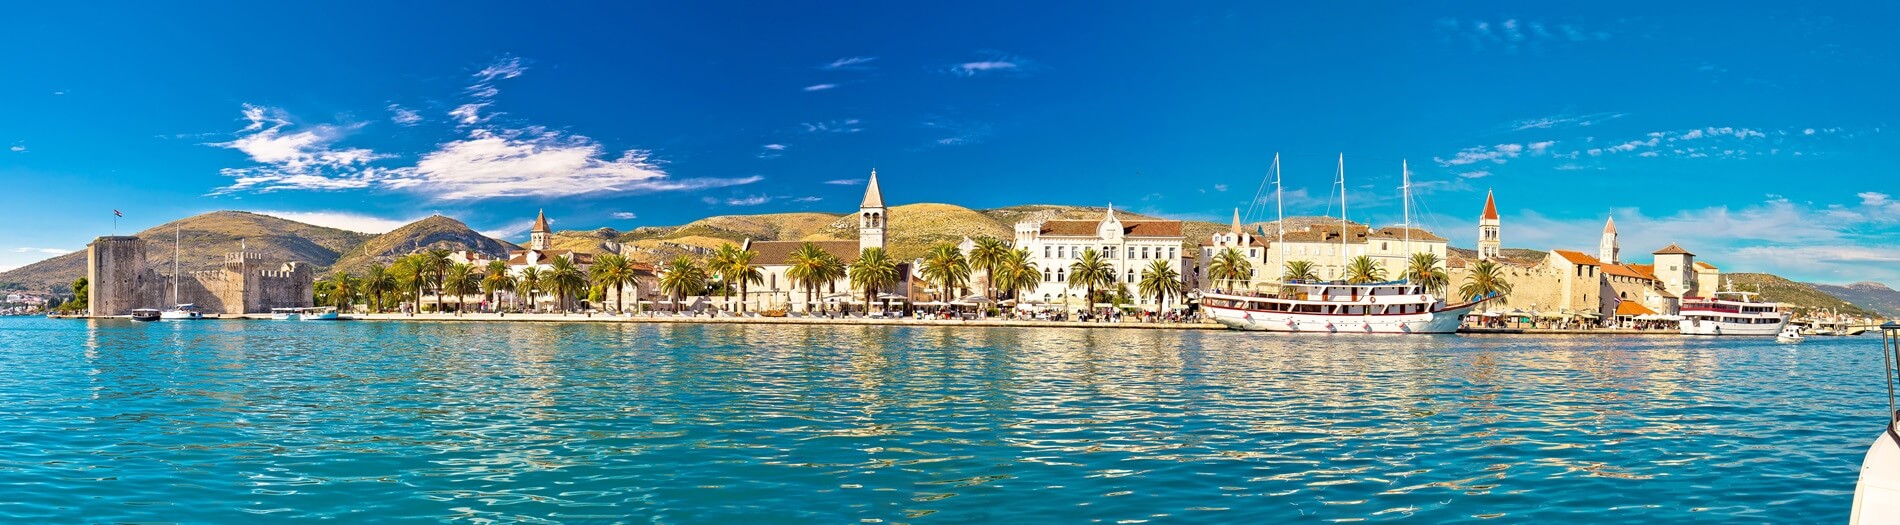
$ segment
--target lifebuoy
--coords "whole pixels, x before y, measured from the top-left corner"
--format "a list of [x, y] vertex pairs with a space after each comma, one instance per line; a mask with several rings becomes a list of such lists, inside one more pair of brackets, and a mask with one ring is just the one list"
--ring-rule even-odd
[[1376, 297], [1370, 296], [1368, 296], [1368, 303], [1371, 304], [1377, 304], [1377, 302]]

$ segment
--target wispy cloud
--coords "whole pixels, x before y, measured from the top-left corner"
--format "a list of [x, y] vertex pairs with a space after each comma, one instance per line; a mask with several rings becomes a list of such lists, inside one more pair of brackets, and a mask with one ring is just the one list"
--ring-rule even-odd
[[287, 211], [259, 211], [255, 213], [308, 224], [362, 233], [377, 234], [385, 233], [415, 221], [415, 219], [399, 220], [345, 212], [309, 212]]
[[1535, 129], [1557, 129], [1577, 127], [1586, 127], [1626, 116], [1628, 113], [1620, 113], [1607, 112], [1582, 115], [1558, 115], [1532, 119], [1520, 120], [1509, 125], [1513, 131], [1521, 131]]
[[28, 151], [28, 148], [22, 144], [15, 144], [8, 149], [13, 152], [24, 152]]
[[767, 144], [762, 146], [757, 158], [766, 159], [773, 159], [782, 157], [789, 146], [785, 144], [777, 143]]
[[979, 143], [988, 138], [993, 132], [993, 128], [988, 124], [977, 122], [971, 122], [958, 119], [940, 116], [933, 116], [920, 123], [922, 127], [947, 135], [934, 140], [934, 145], [941, 146], [948, 146], [965, 145]]
[[1024, 75], [1037, 68], [1038, 64], [1024, 57], [993, 51], [986, 50], [978, 53], [981, 58], [948, 66], [945, 71], [953, 75], [965, 77], [971, 77], [991, 75]]
[[801, 203], [813, 203], [818, 202], [824, 200], [820, 197], [812, 196], [806, 196], [793, 199], [792, 198], [792, 202]]
[[420, 113], [414, 110], [405, 108], [397, 104], [391, 103], [386, 108], [391, 112], [391, 121], [399, 125], [406, 126], [413, 126], [418, 124], [424, 120]]
[[56, 248], [17, 247], [9, 251], [16, 253], [31, 253], [55, 255], [62, 255], [72, 253], [72, 250]]
[[820, 69], [829, 70], [870, 69], [869, 63], [876, 60], [878, 57], [860, 56], [852, 56], [838, 59], [824, 65], [820, 66]]
[[862, 131], [860, 119], [855, 119], [836, 120], [817, 122], [812, 122], [802, 123], [801, 125], [806, 133], [856, 133]]
[[1457, 176], [1461, 178], [1470, 179], [1474, 179], [1488, 177], [1492, 175], [1492, 172], [1485, 170], [1477, 170], [1473, 171], [1458, 173]]
[[626, 220], [637, 219], [637, 214], [630, 212], [623, 212], [613, 212], [610, 216], [615, 219]]
[[829, 180], [824, 182], [824, 184], [833, 185], [850, 186], [863, 185], [867, 183], [867, 179], [838, 179], [836, 180]]
[[801, 91], [811, 92], [829, 90], [839, 87], [839, 84], [829, 83], [824, 83], [804, 87]]
[[1500, 50], [1510, 53], [1526, 50], [1536, 53], [1549, 46], [1571, 45], [1608, 40], [1612, 37], [1608, 31], [1590, 29], [1570, 23], [1549, 23], [1542, 20], [1498, 19], [1473, 19], [1441, 18], [1433, 22], [1434, 31], [1438, 33], [1444, 42], [1465, 41], [1475, 50]]
[[[466, 200], [511, 197], [562, 197], [602, 193], [640, 193], [691, 190], [748, 184], [762, 180], [761, 176], [677, 179], [670, 177], [648, 150], [631, 149], [614, 152], [589, 137], [537, 126], [505, 127], [489, 125], [477, 112], [489, 102], [464, 104], [468, 110], [457, 115], [466, 135], [439, 145], [411, 166], [384, 167], [379, 163], [393, 157], [362, 148], [339, 147], [337, 142], [362, 125], [322, 125], [294, 127], [288, 114], [279, 109], [245, 105], [244, 116], [249, 123], [236, 140], [212, 145], [246, 152], [256, 166], [222, 170], [236, 181], [212, 192], [213, 196], [243, 191], [326, 190], [377, 188], [407, 191], [442, 200]], [[492, 82], [520, 76], [526, 69], [518, 58], [505, 57], [476, 72], [467, 96], [485, 101], [499, 93]]]
[[[492, 238], [505, 240], [510, 238], [517, 237], [528, 232], [533, 225], [533, 220], [521, 220], [502, 225], [498, 227], [478, 232], [483, 235]], [[551, 223], [556, 219], [550, 219]]]
[[727, 199], [723, 202], [729, 206], [754, 206], [769, 203], [774, 199], [770, 196], [762, 195], [751, 195], [753, 196], [736, 197]]

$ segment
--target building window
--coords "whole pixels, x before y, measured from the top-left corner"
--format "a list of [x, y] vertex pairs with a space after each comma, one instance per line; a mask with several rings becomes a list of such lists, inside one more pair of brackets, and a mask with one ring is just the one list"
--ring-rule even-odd
[[1066, 282], [1065, 269], [1061, 268], [1056, 268], [1056, 280], [1059, 282]]
[[1052, 254], [1053, 246], [1044, 245], [1044, 254], [1043, 256], [1045, 259], [1052, 258]]
[[1136, 278], [1134, 270], [1132, 268], [1127, 270], [1126, 275], [1126, 283], [1136, 283]]
[[1052, 282], [1053, 278], [1050, 270], [1046, 268], [1042, 271], [1043, 275], [1044, 282]]

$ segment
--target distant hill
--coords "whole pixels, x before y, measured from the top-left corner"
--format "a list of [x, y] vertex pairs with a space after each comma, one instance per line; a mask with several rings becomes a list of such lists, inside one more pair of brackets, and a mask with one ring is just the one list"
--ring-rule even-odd
[[1879, 313], [1888, 318], [1900, 318], [1900, 291], [1896, 291], [1883, 284], [1875, 282], [1861, 282], [1843, 286], [1819, 284], [1808, 284], [1814, 288], [1863, 308]]
[[460, 221], [440, 215], [436, 215], [403, 226], [384, 234], [373, 237], [349, 249], [339, 258], [335, 259], [325, 272], [345, 271], [362, 276], [373, 262], [387, 264], [405, 255], [428, 249], [468, 250], [496, 257], [502, 257], [517, 246], [487, 237], [471, 229]]
[[1878, 314], [1829, 294], [1809, 284], [1791, 281], [1774, 275], [1757, 273], [1731, 273], [1723, 275], [1736, 290], [1758, 292], [1764, 300], [1791, 304], [1800, 309], [1805, 310], [1819, 308], [1833, 310], [1847, 315], [1874, 317]]
[[[297, 222], [270, 216], [238, 211], [218, 211], [169, 222], [135, 234], [147, 241], [148, 264], [163, 264], [162, 273], [170, 273], [174, 232], [178, 232], [184, 248], [179, 257], [179, 268], [188, 271], [208, 268], [221, 262], [225, 254], [239, 250], [241, 245], [249, 251], [261, 253], [266, 260], [299, 261], [318, 266], [327, 266], [335, 262], [341, 253], [369, 239], [371, 235]], [[86, 252], [80, 251], [55, 257], [0, 274], [0, 282], [19, 283], [29, 290], [66, 290], [74, 279], [85, 275]]]

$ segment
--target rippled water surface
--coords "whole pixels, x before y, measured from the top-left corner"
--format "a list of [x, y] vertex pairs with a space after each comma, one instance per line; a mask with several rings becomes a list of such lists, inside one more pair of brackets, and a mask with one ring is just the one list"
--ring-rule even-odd
[[1223, 332], [925, 327], [779, 327], [552, 324], [198, 322], [149, 323], [0, 319], [0, 522], [243, 522], [302, 520], [575, 523], [936, 523], [1385, 521], [1844, 522], [1859, 462], [1881, 425], [1885, 393], [1876, 338], [1831, 338], [1789, 348], [1765, 339], [1454, 337], [1328, 338]]

